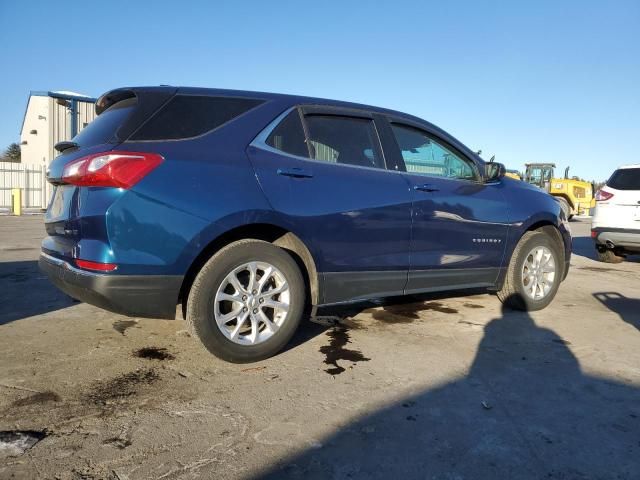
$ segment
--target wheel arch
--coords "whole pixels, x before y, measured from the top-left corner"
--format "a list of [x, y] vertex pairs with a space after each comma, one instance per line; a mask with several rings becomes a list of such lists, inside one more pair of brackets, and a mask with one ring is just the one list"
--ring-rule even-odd
[[[540, 230], [548, 233], [558, 244], [562, 253], [562, 257], [563, 273], [562, 278], [566, 278], [567, 270], [564, 266], [567, 258], [567, 253], [571, 251], [571, 243], [567, 244], [559, 227], [555, 222], [548, 218], [531, 219], [529, 223], [524, 223], [519, 231], [517, 236], [510, 242], [508, 259], [510, 263], [516, 246], [527, 232]], [[501, 270], [496, 283], [496, 288], [501, 289], [504, 282], [508, 266], [508, 262]]]
[[191, 263], [187, 270], [179, 294], [178, 303], [182, 303], [183, 313], [186, 306], [186, 300], [196, 275], [208, 260], [219, 250], [236, 241], [244, 239], [253, 239], [266, 241], [282, 248], [292, 255], [300, 269], [306, 284], [308, 295], [307, 300], [313, 305], [318, 305], [320, 296], [320, 282], [315, 259], [306, 244], [294, 233], [280, 226], [269, 223], [255, 223], [235, 227], [219, 235], [204, 247]]

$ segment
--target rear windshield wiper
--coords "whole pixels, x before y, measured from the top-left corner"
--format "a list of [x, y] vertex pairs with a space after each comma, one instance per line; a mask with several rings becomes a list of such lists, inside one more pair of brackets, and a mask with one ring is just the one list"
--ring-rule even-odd
[[79, 146], [76, 142], [70, 141], [60, 141], [54, 145], [55, 150], [59, 152], [63, 152], [68, 149], [73, 148], [79, 148]]

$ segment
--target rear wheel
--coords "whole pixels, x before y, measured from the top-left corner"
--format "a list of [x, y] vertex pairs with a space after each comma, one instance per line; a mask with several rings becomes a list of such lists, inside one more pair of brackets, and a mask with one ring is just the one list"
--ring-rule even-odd
[[498, 296], [505, 305], [515, 309], [529, 311], [544, 309], [554, 298], [558, 290], [564, 268], [562, 251], [556, 240], [542, 231], [537, 230], [525, 233], [516, 247], [511, 258], [502, 289], [498, 291]]
[[620, 263], [624, 260], [624, 256], [618, 255], [614, 251], [610, 249], [602, 248], [603, 249], [598, 248], [597, 251], [598, 261], [606, 263], [611, 263], [615, 264]]
[[303, 313], [305, 298], [305, 285], [301, 272], [293, 258], [282, 249], [267, 242], [256, 240], [241, 240], [222, 249], [207, 262], [195, 278], [188, 297], [186, 318], [191, 329], [209, 351], [221, 359], [236, 363], [252, 362], [268, 358], [281, 350], [294, 334]]

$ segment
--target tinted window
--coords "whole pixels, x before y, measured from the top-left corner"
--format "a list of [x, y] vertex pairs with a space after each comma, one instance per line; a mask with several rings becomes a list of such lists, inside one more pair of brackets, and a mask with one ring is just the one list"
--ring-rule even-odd
[[210, 131], [220, 126], [263, 102], [261, 100], [237, 98], [179, 95], [174, 97], [155, 115], [132, 136], [130, 140], [149, 140], [180, 139], [194, 137]]
[[403, 158], [407, 172], [439, 177], [475, 180], [477, 177], [469, 162], [453, 152], [421, 131], [410, 127], [392, 124], [392, 128]]
[[308, 158], [309, 155], [302, 123], [298, 111], [295, 109], [287, 115], [270, 134], [266, 141], [267, 145], [287, 153]]
[[378, 168], [385, 168], [384, 162], [379, 153], [377, 134], [372, 120], [348, 117], [315, 115], [306, 115], [305, 119], [308, 131], [311, 157], [316, 160], [345, 164]]
[[72, 140], [83, 147], [101, 144], [108, 142], [113, 138], [117, 130], [134, 110], [137, 102], [135, 98], [129, 98], [113, 105], [99, 115], [76, 135]]
[[607, 185], [612, 188], [620, 190], [640, 190], [640, 168], [627, 168], [616, 170], [607, 182]]

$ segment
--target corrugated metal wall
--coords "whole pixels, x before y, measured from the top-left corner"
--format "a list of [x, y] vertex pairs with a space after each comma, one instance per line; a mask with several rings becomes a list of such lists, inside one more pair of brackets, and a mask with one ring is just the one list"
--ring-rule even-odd
[[[72, 116], [73, 106], [71, 100], [61, 100], [54, 98], [49, 98], [49, 115], [52, 119], [49, 123], [49, 136], [50, 140], [49, 151], [49, 162], [59, 154], [54, 148], [54, 145], [61, 141], [70, 140], [74, 136], [72, 132]], [[78, 132], [82, 131], [89, 123], [95, 119], [95, 104], [92, 102], [86, 102], [75, 100], [76, 127]], [[45, 183], [45, 199], [49, 199], [53, 190], [51, 184]]]
[[[60, 141], [70, 140], [73, 137], [72, 132], [72, 115], [71, 100], [61, 100], [54, 98], [49, 98], [49, 114], [52, 120], [49, 122], [50, 136], [50, 147], [49, 156], [50, 160], [58, 155], [53, 146]], [[91, 122], [95, 117], [95, 106], [93, 102], [74, 101], [75, 105], [75, 109], [77, 132], [79, 132]], [[66, 102], [66, 104], [60, 104], [59, 101]]]
[[22, 189], [22, 208], [46, 208], [46, 204], [48, 197], [46, 194], [46, 167], [43, 165], [31, 165], [16, 163], [4, 162], [0, 162], [0, 207], [7, 208], [11, 207], [11, 191], [14, 187]]

